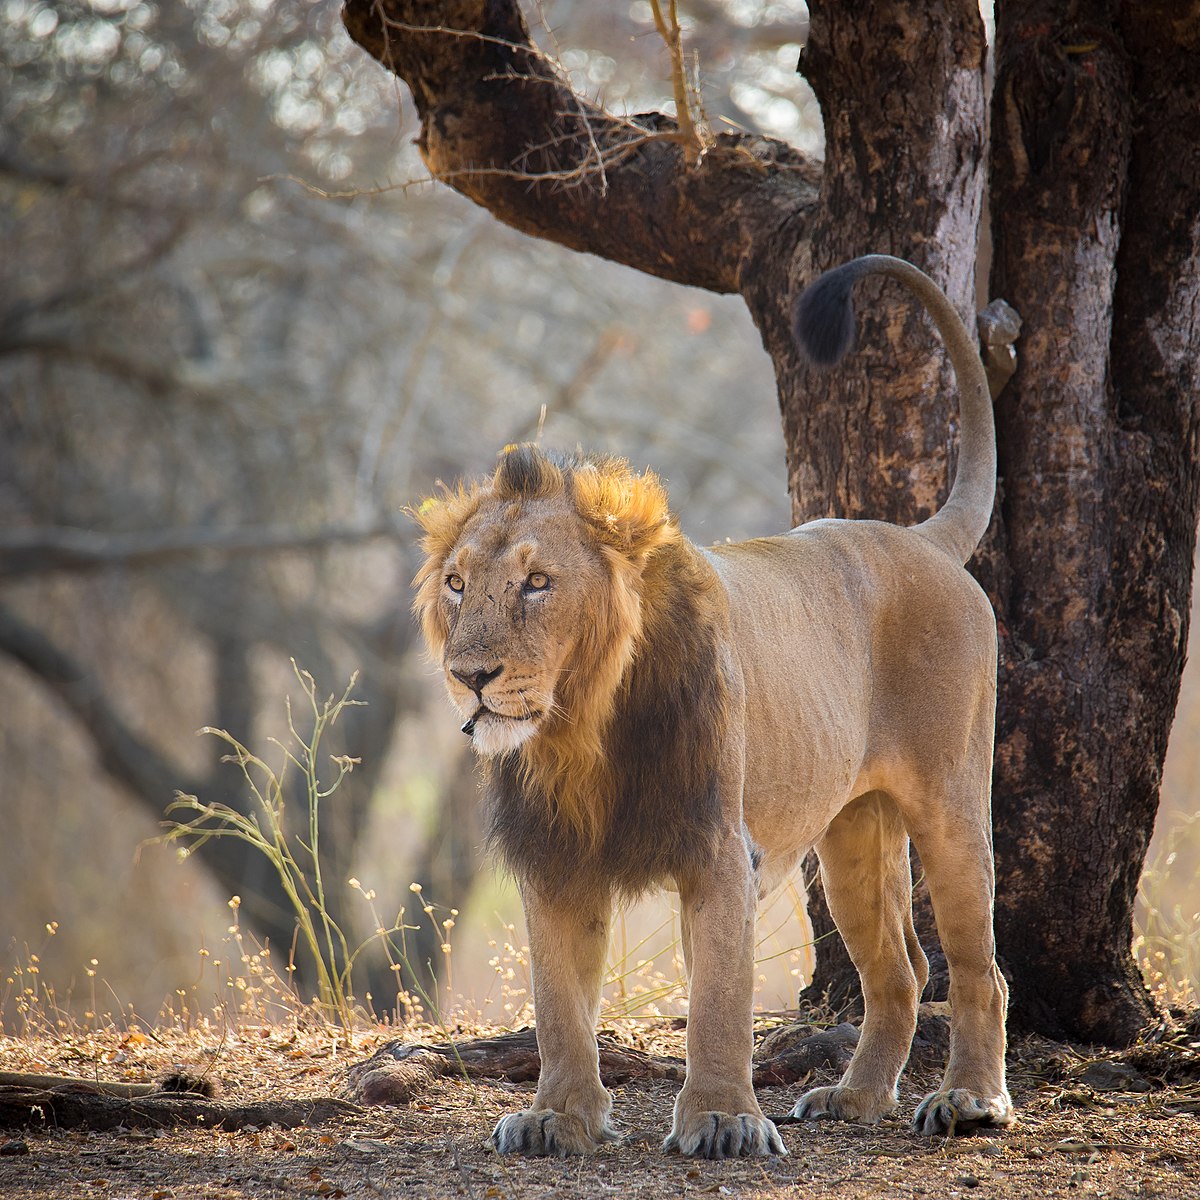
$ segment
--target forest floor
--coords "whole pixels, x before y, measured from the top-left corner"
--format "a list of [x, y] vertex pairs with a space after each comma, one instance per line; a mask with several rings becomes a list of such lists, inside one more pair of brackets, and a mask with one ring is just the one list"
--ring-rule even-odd
[[[1123, 1200], [1200, 1200], [1200, 1044], [1192, 1032], [1120, 1056], [1096, 1054], [1033, 1039], [1017, 1043], [1010, 1052], [1010, 1083], [1020, 1120], [1008, 1131], [931, 1141], [913, 1134], [906, 1123], [920, 1095], [937, 1084], [937, 1068], [925, 1059], [909, 1065], [897, 1116], [874, 1127], [808, 1122], [780, 1127], [789, 1157], [715, 1162], [685, 1159], [660, 1152], [679, 1084], [662, 1080], [637, 1081], [615, 1089], [615, 1120], [627, 1136], [590, 1157], [557, 1161], [500, 1157], [487, 1147], [487, 1137], [499, 1116], [529, 1104], [534, 1085], [491, 1080], [436, 1079], [406, 1105], [348, 1110], [298, 1128], [247, 1125], [229, 1133], [193, 1123], [166, 1129], [138, 1128], [135, 1120], [105, 1132], [47, 1126], [44, 1111], [0, 1130], [0, 1196], [5, 1200], [87, 1197], [146, 1200], [265, 1200], [277, 1197], [368, 1197], [536, 1200], [547, 1196], [648, 1198], [700, 1196], [819, 1197], [832, 1200], [985, 1198], [1114, 1197]], [[0, 1072], [52, 1074], [122, 1082], [151, 1081], [177, 1069], [219, 1080], [219, 1101], [226, 1106], [349, 1094], [346, 1071], [396, 1036], [440, 1042], [439, 1030], [382, 1030], [360, 1034], [348, 1046], [343, 1034], [301, 1023], [293, 1026], [83, 1032], [0, 1037]], [[631, 1022], [610, 1030], [620, 1041], [656, 1056], [682, 1056], [680, 1022]], [[760, 1101], [767, 1114], [786, 1113], [803, 1087], [760, 1089]], [[835, 1082], [838, 1071], [817, 1071], [807, 1085]], [[490, 1032], [464, 1028], [464, 1037]]]

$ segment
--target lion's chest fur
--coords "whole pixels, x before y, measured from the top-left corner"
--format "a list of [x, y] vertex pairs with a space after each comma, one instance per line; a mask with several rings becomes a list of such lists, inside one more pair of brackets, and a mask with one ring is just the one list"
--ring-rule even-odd
[[489, 839], [517, 876], [552, 894], [594, 885], [627, 896], [701, 872], [710, 863], [719, 835], [732, 817], [723, 807], [724, 754], [734, 714], [735, 686], [727, 666], [724, 596], [710, 568], [692, 547], [682, 544], [664, 549], [647, 568], [643, 586], [643, 634], [623, 678], [602, 741], [602, 761], [597, 765], [595, 802], [603, 809], [599, 837], [591, 841], [556, 814], [555, 798], [532, 781], [517, 752], [489, 764], [486, 786]]

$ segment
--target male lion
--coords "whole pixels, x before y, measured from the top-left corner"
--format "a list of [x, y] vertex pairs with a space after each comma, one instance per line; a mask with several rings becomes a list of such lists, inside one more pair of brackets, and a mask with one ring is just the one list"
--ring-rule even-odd
[[787, 1153], [751, 1089], [752, 973], [756, 905], [815, 845], [829, 905], [861, 977], [866, 1013], [854, 1058], [838, 1086], [812, 1089], [795, 1104], [795, 1115], [875, 1122], [894, 1108], [928, 967], [912, 924], [909, 837], [919, 850], [951, 974], [952, 1048], [942, 1087], [919, 1104], [914, 1127], [928, 1135], [1013, 1120], [1004, 1069], [1006, 986], [994, 960], [990, 800], [996, 661], [995, 623], [987, 599], [963, 567], [988, 525], [995, 488], [995, 441], [987, 382], [973, 340], [937, 285], [904, 260], [869, 255], [826, 275], [805, 294], [797, 308], [797, 334], [815, 359], [833, 362], [853, 340], [852, 283], [872, 271], [901, 280], [925, 303], [946, 342], [961, 392], [961, 444], [957, 472], [945, 507], [913, 529], [872, 521], [818, 520], [781, 535], [701, 550], [683, 538], [658, 478], [610, 457], [557, 457], [530, 445], [507, 449], [493, 477], [421, 505], [425, 554], [415, 607], [476, 751], [485, 759], [489, 838], [520, 882], [529, 931], [541, 1075], [532, 1108], [500, 1119], [492, 1137], [497, 1150], [540, 1155], [588, 1152], [612, 1137], [610, 1096], [600, 1082], [595, 1027], [613, 901], [663, 883], [677, 888], [690, 993], [686, 1076], [664, 1148], [713, 1158]]

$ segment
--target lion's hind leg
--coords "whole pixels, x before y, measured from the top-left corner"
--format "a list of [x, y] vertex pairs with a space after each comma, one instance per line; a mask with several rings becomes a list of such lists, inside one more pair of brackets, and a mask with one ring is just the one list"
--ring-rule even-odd
[[595, 1030], [611, 912], [607, 897], [582, 897], [550, 903], [531, 886], [524, 887], [523, 896], [532, 957], [536, 1030], [541, 1062], [538, 1088], [532, 1108], [502, 1117], [491, 1136], [496, 1151], [545, 1157], [588, 1153], [619, 1136], [609, 1123], [612, 1101], [600, 1078]]
[[928, 975], [928, 964], [913, 931], [911, 901], [912, 886], [907, 834], [895, 802], [876, 791], [857, 798], [835, 818], [816, 847], [828, 905], [862, 981], [865, 1009], [861, 1037], [850, 1065], [837, 1086], [812, 1089], [798, 1100], [792, 1113], [799, 1118], [828, 1117], [873, 1124], [896, 1108], [898, 1078], [908, 1057], [915, 1029], [919, 999]]
[[1006, 1126], [1015, 1119], [1005, 1080], [1005, 1026], [1008, 990], [995, 960], [993, 925], [994, 875], [988, 797], [991, 758], [968, 785], [946, 788], [945, 801], [932, 803], [927, 795], [910, 816], [910, 828], [925, 873], [940, 938], [950, 972], [951, 1050], [942, 1086], [920, 1103], [914, 1118], [914, 1129], [928, 1136], [967, 1132], [985, 1126]]

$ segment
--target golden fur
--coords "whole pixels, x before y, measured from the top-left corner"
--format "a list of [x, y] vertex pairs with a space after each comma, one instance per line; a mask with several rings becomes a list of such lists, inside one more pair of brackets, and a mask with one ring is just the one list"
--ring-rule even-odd
[[[962, 396], [960, 463], [948, 500], [934, 517], [911, 530], [873, 522], [818, 521], [777, 537], [701, 550], [681, 536], [658, 478], [610, 457], [558, 457], [529, 446], [507, 448], [493, 477], [420, 506], [426, 561], [417, 578], [416, 611], [476, 750], [485, 758], [489, 838], [518, 876], [529, 929], [542, 1074], [532, 1108], [503, 1118], [493, 1136], [497, 1150], [544, 1154], [586, 1152], [612, 1136], [611, 1100], [599, 1081], [594, 1030], [613, 899], [660, 883], [677, 888], [691, 995], [687, 1074], [666, 1148], [713, 1157], [787, 1152], [753, 1095], [750, 1067], [755, 902], [816, 846], [831, 910], [863, 980], [866, 1013], [859, 1046], [841, 1083], [801, 1096], [795, 1114], [874, 1121], [893, 1109], [928, 967], [912, 927], [909, 837], [921, 853], [951, 974], [952, 1048], [943, 1086], [919, 1105], [914, 1124], [927, 1135], [1012, 1120], [1004, 1078], [1005, 985], [994, 959], [989, 798], [996, 669], [995, 625], [987, 600], [961, 566], [986, 528], [994, 493], [995, 451], [985, 376], [970, 337], [938, 288], [908, 263], [873, 255], [823, 277], [798, 306], [798, 332], [819, 357], [835, 358], [848, 339], [850, 286], [875, 271], [904, 281], [930, 309], [949, 348]], [[836, 332], [827, 345], [812, 336], [828, 326]]]
[[[440, 660], [449, 634], [449, 614], [443, 599], [443, 579], [451, 551], [475, 525], [491, 531], [520, 521], [523, 501], [559, 507], [579, 518], [551, 524], [540, 550], [555, 562], [564, 559], [563, 543], [585, 536], [593, 567], [603, 567], [589, 596], [589, 620], [577, 629], [569, 658], [554, 668], [561, 676], [554, 695], [554, 707], [536, 739], [519, 747], [523, 776], [552, 806], [546, 818], [563, 820], [593, 846], [604, 833], [611, 789], [603, 738], [620, 685], [643, 633], [643, 606], [654, 601], [639, 590], [641, 569], [650, 553], [681, 540], [680, 530], [670, 515], [666, 491], [653, 473], [635, 474], [623, 460], [612, 458], [578, 459], [568, 471], [529, 447], [510, 447], [492, 478], [469, 488], [447, 489], [441, 498], [425, 502], [415, 514], [425, 533], [421, 546], [428, 558], [416, 578], [416, 607], [431, 655]], [[578, 613], [557, 608], [557, 619], [578, 626]], [[535, 644], [522, 650], [536, 670], [539, 647]], [[540, 631], [558, 642], [566, 630]]]

